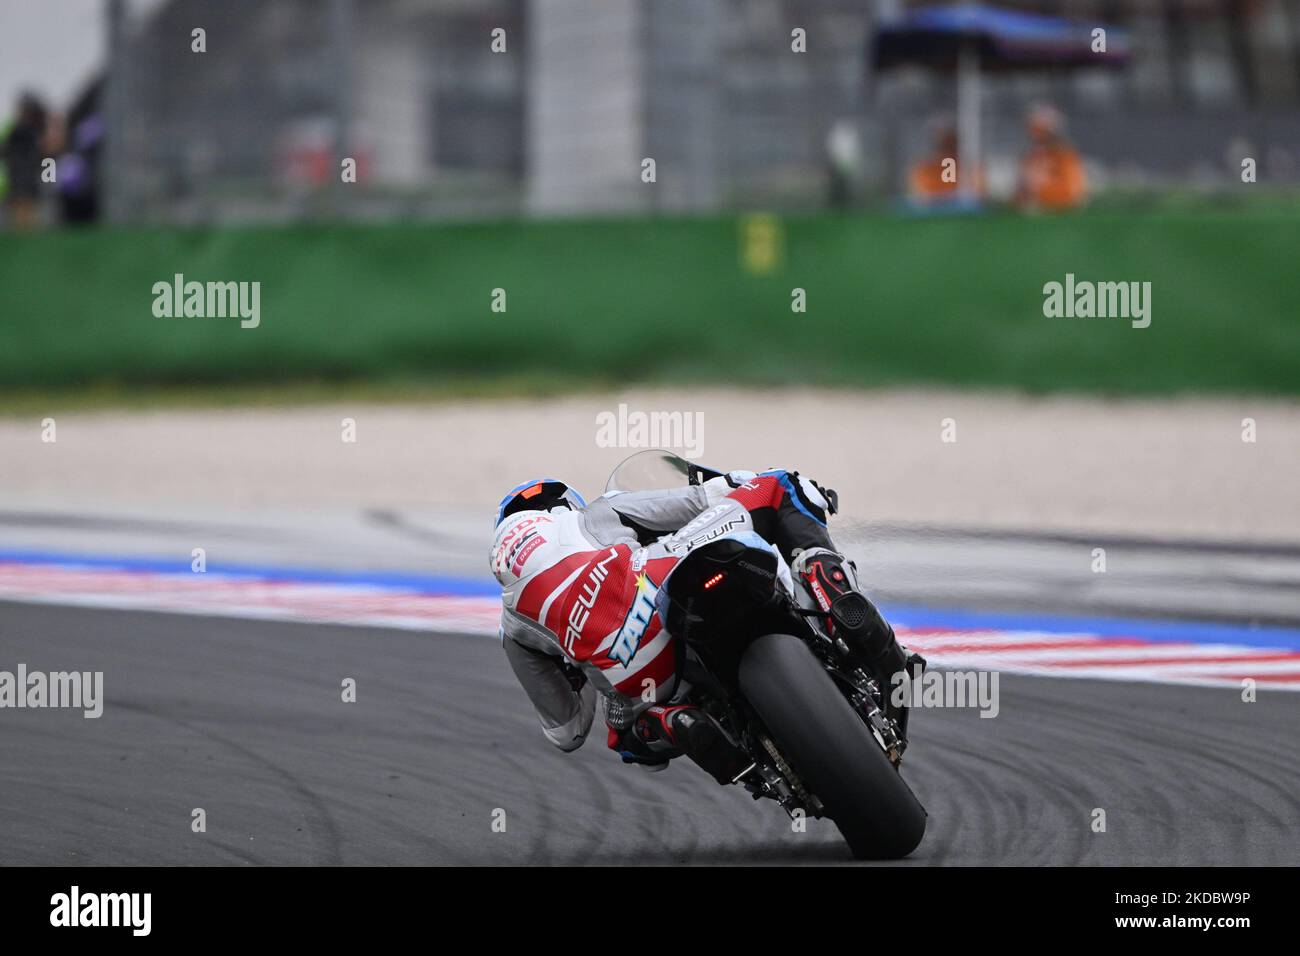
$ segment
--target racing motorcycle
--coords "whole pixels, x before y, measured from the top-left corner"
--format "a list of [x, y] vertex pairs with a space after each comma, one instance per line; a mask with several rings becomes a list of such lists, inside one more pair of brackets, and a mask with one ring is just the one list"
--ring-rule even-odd
[[[751, 534], [723, 535], [694, 547], [672, 571], [659, 594], [660, 610], [672, 638], [679, 643], [678, 700], [703, 708], [744, 749], [752, 763], [733, 780], [759, 799], [774, 799], [793, 819], [800, 815], [832, 819], [857, 859], [901, 858], [915, 849], [924, 835], [927, 813], [898, 771], [906, 743], [906, 726], [886, 715], [884, 695], [891, 692], [853, 660], [849, 647], [827, 627], [829, 617], [803, 587], [795, 584], [780, 554]], [[617, 467], [607, 483], [606, 492], [647, 490], [701, 482], [723, 474], [654, 448], [632, 456]], [[616, 696], [606, 698], [606, 720], [621, 730], [635, 720], [635, 702]], [[920, 658], [909, 659], [913, 679], [920, 677]], [[834, 492], [827, 492], [833, 513], [838, 504]]]

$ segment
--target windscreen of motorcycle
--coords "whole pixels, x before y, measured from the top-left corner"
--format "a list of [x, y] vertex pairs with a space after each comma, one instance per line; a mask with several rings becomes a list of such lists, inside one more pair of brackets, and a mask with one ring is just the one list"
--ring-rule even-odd
[[690, 463], [671, 452], [661, 449], [648, 449], [636, 453], [623, 460], [612, 472], [605, 487], [605, 493], [648, 491], [689, 485]]

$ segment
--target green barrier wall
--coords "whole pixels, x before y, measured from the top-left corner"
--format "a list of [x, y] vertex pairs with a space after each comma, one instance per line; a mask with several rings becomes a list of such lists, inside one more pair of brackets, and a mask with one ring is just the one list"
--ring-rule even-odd
[[[411, 379], [432, 382], [561, 379], [584, 385], [623, 381], [992, 386], [1127, 393], [1222, 391], [1293, 394], [1300, 390], [1299, 227], [1294, 212], [1156, 212], [1096, 212], [1067, 217], [920, 219], [822, 216], [768, 220], [745, 217], [474, 224], [69, 232], [0, 237], [0, 388], [42, 389], [116, 383], [131, 385]], [[1082, 280], [1151, 282], [1151, 326], [1135, 330], [1125, 319], [1045, 318], [1042, 286], [1068, 274]], [[260, 281], [260, 326], [243, 330], [235, 318], [155, 318], [153, 286], [177, 273], [189, 280]], [[806, 289], [807, 312], [791, 312], [791, 290]], [[505, 289], [506, 312], [492, 312], [492, 290]]]

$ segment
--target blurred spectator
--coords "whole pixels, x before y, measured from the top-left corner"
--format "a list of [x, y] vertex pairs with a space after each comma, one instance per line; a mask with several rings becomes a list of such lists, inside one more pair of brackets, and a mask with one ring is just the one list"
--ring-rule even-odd
[[94, 222], [99, 218], [100, 186], [100, 159], [104, 134], [104, 121], [101, 109], [103, 82], [101, 78], [90, 85], [74, 103], [69, 111], [66, 124], [67, 136], [63, 151], [58, 160], [58, 189], [62, 222], [74, 224]]
[[1040, 105], [1030, 111], [1027, 118], [1030, 146], [1022, 158], [1016, 200], [1022, 208], [1055, 211], [1077, 208], [1087, 199], [1087, 182], [1081, 157], [1064, 136], [1062, 114], [1049, 105]]
[[828, 171], [828, 200], [830, 207], [840, 209], [850, 206], [856, 201], [862, 172], [863, 161], [861, 143], [856, 129], [852, 122], [841, 119], [834, 122], [828, 130], [825, 147]]
[[977, 200], [984, 192], [983, 170], [978, 167], [970, 171], [958, 169], [959, 144], [955, 124], [946, 118], [934, 122], [936, 144], [934, 152], [917, 161], [909, 170], [909, 198], [912, 203], [924, 206], [943, 205], [960, 200]]
[[47, 111], [38, 99], [29, 92], [19, 96], [16, 118], [0, 143], [0, 158], [6, 170], [7, 192], [5, 199], [6, 217], [11, 227], [18, 230], [35, 228], [39, 219], [39, 202], [43, 153], [49, 123]]

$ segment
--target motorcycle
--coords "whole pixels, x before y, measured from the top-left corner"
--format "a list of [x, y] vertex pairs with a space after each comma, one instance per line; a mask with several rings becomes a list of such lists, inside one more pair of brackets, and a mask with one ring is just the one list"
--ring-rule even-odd
[[[906, 710], [900, 722], [886, 715], [885, 688], [853, 660], [849, 647], [826, 626], [829, 619], [805, 588], [795, 584], [778, 552], [752, 534], [724, 534], [692, 545], [659, 591], [660, 611], [680, 652], [673, 699], [705, 709], [752, 761], [734, 780], [756, 799], [773, 799], [794, 819], [802, 815], [832, 819], [857, 859], [891, 859], [906, 856], [918, 846], [925, 832], [927, 813], [899, 772], [906, 743]], [[654, 448], [634, 455], [615, 468], [605, 492], [648, 490], [701, 482], [723, 474]], [[640, 708], [626, 697], [606, 697], [606, 720], [619, 729], [630, 726]], [[921, 660], [909, 659], [913, 679], [920, 677]], [[833, 513], [838, 504], [834, 492], [827, 492]]]

